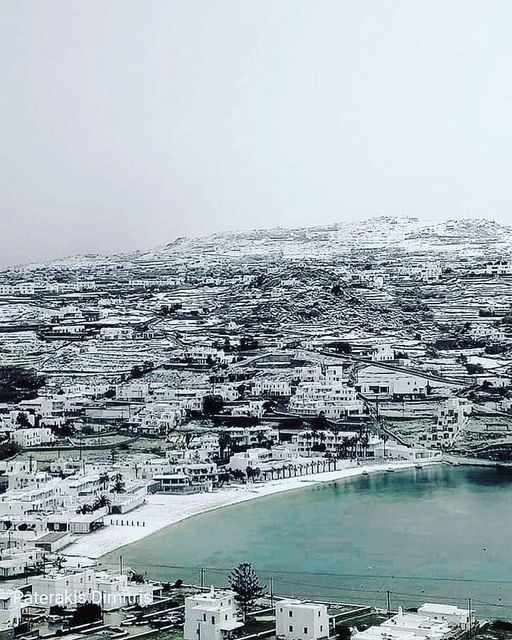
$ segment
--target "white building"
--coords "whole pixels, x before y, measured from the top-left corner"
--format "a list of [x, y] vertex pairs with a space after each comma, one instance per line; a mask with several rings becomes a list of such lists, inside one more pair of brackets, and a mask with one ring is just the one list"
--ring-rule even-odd
[[472, 405], [470, 401], [464, 398], [453, 397], [442, 403], [438, 410], [436, 422], [427, 432], [419, 436], [419, 442], [428, 446], [435, 448], [444, 448], [452, 446], [460, 437], [468, 421], [468, 417], [471, 413], [472, 409]]
[[374, 349], [371, 357], [372, 361], [379, 362], [393, 361], [395, 358], [395, 354], [394, 350], [391, 346], [386, 344], [376, 346]]
[[132, 327], [104, 327], [100, 329], [100, 338], [103, 340], [129, 340], [133, 339], [134, 331]]
[[263, 448], [254, 448], [246, 451], [233, 454], [230, 458], [228, 467], [233, 470], [238, 470], [245, 473], [248, 466], [253, 469], [262, 467], [260, 466], [268, 462], [272, 459], [272, 453], [270, 450]]
[[0, 631], [17, 627], [22, 621], [22, 616], [23, 604], [22, 599], [23, 595], [21, 591], [16, 589], [6, 589], [8, 588], [0, 590]]
[[212, 587], [210, 593], [197, 594], [185, 598], [185, 611], [184, 640], [224, 640], [232, 631], [243, 626], [242, 622], [238, 619], [235, 595], [232, 591], [216, 590]]
[[302, 457], [318, 456], [328, 452], [333, 457], [345, 447], [347, 452], [353, 449], [352, 443], [356, 438], [355, 453], [358, 457], [375, 457], [375, 450], [383, 443], [377, 436], [369, 434], [367, 440], [360, 438], [358, 433], [354, 432], [335, 432], [328, 430], [318, 430], [314, 431], [303, 431], [292, 436], [292, 443], [296, 448], [298, 455]]
[[10, 548], [8, 547], [0, 550], [0, 577], [6, 579], [24, 575], [28, 568], [34, 568], [42, 555], [42, 551], [34, 547], [28, 547], [24, 549]]
[[56, 605], [76, 607], [78, 604], [86, 602], [93, 602], [94, 593], [97, 589], [96, 577], [94, 570], [90, 568], [87, 568], [76, 572], [65, 570], [59, 571], [55, 570], [45, 575], [40, 575], [31, 577], [33, 604], [45, 607], [50, 607]]
[[252, 386], [252, 394], [256, 396], [282, 397], [291, 395], [290, 381], [286, 380], [267, 377], [253, 379]]
[[488, 275], [512, 275], [512, 262], [503, 260], [499, 260], [499, 261], [487, 263], [485, 266], [485, 273]]
[[276, 635], [278, 639], [293, 640], [318, 640], [329, 637], [329, 617], [326, 605], [289, 600], [281, 601], [276, 604]]
[[505, 335], [503, 330], [498, 326], [494, 326], [488, 323], [473, 323], [470, 329], [470, 337], [477, 339], [482, 339], [500, 341], [504, 339]]
[[112, 574], [105, 571], [97, 572], [92, 568], [74, 570], [54, 570], [49, 574], [31, 577], [33, 604], [49, 608], [54, 605], [60, 605], [74, 607], [85, 602], [93, 602], [100, 605], [104, 610], [114, 610], [125, 606], [138, 605], [143, 607], [152, 604], [155, 585], [149, 582], [139, 583], [130, 581], [126, 574]]
[[349, 387], [336, 380], [332, 381], [325, 376], [322, 380], [314, 382], [302, 382], [297, 386], [296, 393], [290, 398], [289, 407], [289, 412], [303, 416], [314, 417], [323, 413], [327, 419], [338, 420], [353, 416], [363, 416], [366, 412], [364, 402], [360, 400], [354, 387]]
[[454, 637], [457, 631], [466, 629], [469, 621], [469, 615], [467, 611], [465, 619], [461, 609], [450, 614], [446, 613], [444, 619], [441, 612], [445, 606], [428, 604], [423, 612], [421, 606], [417, 613], [405, 613], [399, 608], [398, 614], [385, 621], [380, 625], [371, 627], [362, 632], [358, 632], [353, 636], [354, 640], [442, 640]]
[[54, 442], [55, 438], [51, 429], [47, 427], [38, 427], [36, 428], [21, 428], [11, 433], [11, 440], [22, 448], [27, 448], [45, 445]]
[[464, 630], [469, 629], [473, 619], [473, 614], [467, 609], [463, 609], [453, 605], [440, 604], [434, 603], [426, 603], [418, 608], [418, 614], [424, 615], [435, 620], [441, 620]]
[[422, 264], [418, 271], [420, 277], [422, 281], [427, 283], [432, 282], [439, 280], [442, 274], [442, 268], [438, 262], [430, 262]]
[[170, 471], [162, 474], [157, 474], [152, 478], [159, 483], [159, 492], [164, 493], [191, 493], [204, 491], [209, 493], [218, 483], [218, 471], [216, 463], [208, 461], [200, 462], [187, 462], [171, 466]]
[[146, 400], [149, 395], [149, 383], [138, 381], [140, 382], [132, 382], [125, 384], [116, 385], [116, 397], [118, 400], [129, 401], [135, 401], [142, 402]]
[[121, 574], [112, 574], [105, 571], [96, 573], [96, 590], [100, 594], [99, 603], [104, 610], [109, 611], [119, 609], [123, 607], [137, 605], [143, 607], [153, 604], [154, 588], [153, 583], [147, 582], [139, 583], [129, 580], [127, 575]]

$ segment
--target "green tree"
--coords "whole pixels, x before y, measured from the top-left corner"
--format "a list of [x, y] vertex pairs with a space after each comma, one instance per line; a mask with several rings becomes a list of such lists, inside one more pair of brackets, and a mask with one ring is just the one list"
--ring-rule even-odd
[[44, 385], [45, 381], [44, 377], [38, 375], [32, 370], [19, 367], [0, 367], [0, 402], [18, 403], [23, 400], [36, 398], [39, 387]]
[[130, 374], [133, 379], [137, 379], [142, 377], [143, 375], [143, 373], [141, 369], [138, 365], [136, 365], [132, 367]]
[[224, 460], [226, 450], [231, 448], [232, 442], [231, 435], [227, 432], [222, 431], [219, 435], [218, 440], [220, 459]]
[[16, 424], [21, 428], [28, 428], [32, 425], [31, 424], [27, 416], [24, 412], [19, 412], [16, 418]]
[[263, 588], [260, 584], [259, 579], [251, 564], [247, 562], [243, 562], [234, 568], [229, 576], [229, 582], [231, 589], [236, 593], [235, 598], [242, 610], [245, 621], [249, 608], [253, 605], [257, 598], [261, 596], [264, 592]]
[[124, 492], [125, 483], [124, 483], [122, 474], [121, 473], [117, 473], [114, 477], [114, 481], [113, 490], [116, 493], [120, 493]]
[[203, 413], [206, 415], [215, 415], [221, 412], [224, 404], [222, 398], [217, 395], [206, 395], [203, 400]]

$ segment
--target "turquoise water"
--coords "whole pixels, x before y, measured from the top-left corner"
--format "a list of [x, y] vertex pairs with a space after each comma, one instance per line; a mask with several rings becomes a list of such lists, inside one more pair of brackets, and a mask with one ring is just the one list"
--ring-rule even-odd
[[[229, 570], [242, 560], [251, 560], [264, 583], [273, 575], [275, 592], [286, 595], [323, 597], [328, 599], [385, 605], [387, 590], [391, 591], [391, 606], [412, 606], [431, 600], [467, 606], [470, 596], [479, 615], [512, 618], [512, 476], [486, 468], [436, 466], [428, 468], [354, 478], [278, 495], [205, 514], [159, 532], [121, 550], [125, 563], [156, 578], [199, 582], [199, 567], [206, 567], [206, 583], [222, 584]], [[118, 563], [118, 551], [102, 558], [105, 563]]]

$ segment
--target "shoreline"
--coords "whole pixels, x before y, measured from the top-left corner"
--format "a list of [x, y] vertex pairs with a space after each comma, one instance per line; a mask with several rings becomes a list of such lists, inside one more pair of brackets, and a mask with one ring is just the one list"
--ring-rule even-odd
[[[67, 557], [84, 557], [94, 560], [141, 540], [157, 532], [204, 513], [265, 497], [344, 479], [360, 476], [366, 471], [370, 474], [386, 472], [389, 467], [396, 471], [413, 469], [417, 463], [406, 461], [391, 461], [381, 464], [372, 463], [357, 465], [348, 463], [346, 467], [334, 471], [311, 474], [295, 478], [289, 478], [222, 489], [211, 493], [201, 493], [186, 495], [147, 494], [146, 504], [128, 513], [105, 516], [105, 520], [115, 522], [144, 522], [146, 526], [134, 526], [123, 524], [108, 524], [102, 529], [93, 533], [80, 536], [60, 553]], [[422, 463], [423, 466], [442, 464], [440, 460]]]

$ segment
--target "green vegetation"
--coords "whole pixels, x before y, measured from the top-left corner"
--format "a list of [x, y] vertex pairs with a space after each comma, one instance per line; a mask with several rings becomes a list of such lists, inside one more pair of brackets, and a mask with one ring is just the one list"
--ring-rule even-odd
[[20, 451], [20, 447], [15, 443], [10, 441], [7, 441], [0, 444], [0, 461], [14, 456]]
[[229, 577], [229, 583], [231, 588], [235, 593], [235, 599], [239, 604], [243, 612], [244, 620], [247, 618], [247, 613], [249, 609], [260, 596], [264, 593], [264, 588], [259, 584], [259, 579], [252, 566], [251, 563], [243, 562], [233, 569]]
[[219, 414], [222, 410], [224, 405], [223, 401], [221, 397], [217, 395], [206, 395], [203, 400], [203, 413], [206, 415], [214, 415]]
[[45, 378], [36, 374], [33, 370], [16, 367], [0, 367], [0, 402], [17, 403], [21, 401], [35, 398], [39, 389], [45, 384]]

